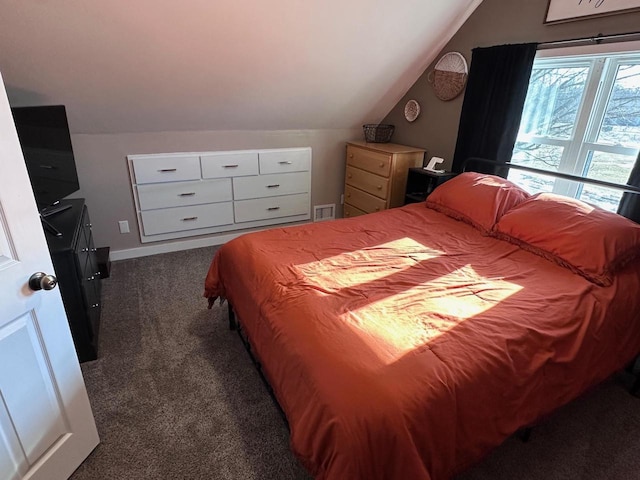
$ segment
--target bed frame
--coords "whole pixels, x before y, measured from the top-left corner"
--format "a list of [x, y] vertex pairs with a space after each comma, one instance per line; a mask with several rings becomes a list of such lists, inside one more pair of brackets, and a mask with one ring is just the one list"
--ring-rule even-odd
[[566, 173], [550, 171], [507, 162], [505, 163], [498, 163], [493, 160], [477, 157], [470, 157], [463, 162], [462, 168], [462, 172], [473, 171], [506, 177], [510, 169], [520, 170], [557, 178], [614, 189], [633, 194], [640, 194], [640, 188], [629, 185], [625, 185]]
[[244, 332], [240, 323], [230, 302], [227, 300], [228, 309], [229, 329], [237, 332], [248, 354], [260, 376], [270, 396], [282, 417], [288, 429], [290, 427], [284, 411], [280, 405], [269, 382], [264, 373], [261, 364], [253, 353], [251, 345], [248, 338]]

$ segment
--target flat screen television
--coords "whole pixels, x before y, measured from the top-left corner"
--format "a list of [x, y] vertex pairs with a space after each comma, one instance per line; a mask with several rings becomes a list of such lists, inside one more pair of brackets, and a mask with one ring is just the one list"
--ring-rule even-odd
[[53, 106], [19, 107], [12, 108], [13, 117], [35, 197], [42, 216], [46, 216], [61, 210], [55, 206], [61, 199], [79, 190], [79, 185], [65, 107], [61, 105]]

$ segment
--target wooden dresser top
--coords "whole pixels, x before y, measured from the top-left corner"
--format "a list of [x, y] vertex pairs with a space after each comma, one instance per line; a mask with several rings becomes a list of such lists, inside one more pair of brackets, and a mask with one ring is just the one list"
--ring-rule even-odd
[[426, 150], [420, 148], [397, 144], [391, 143], [370, 143], [363, 141], [350, 141], [346, 144], [355, 146], [388, 153], [393, 154], [400, 153], [404, 153], [425, 152]]

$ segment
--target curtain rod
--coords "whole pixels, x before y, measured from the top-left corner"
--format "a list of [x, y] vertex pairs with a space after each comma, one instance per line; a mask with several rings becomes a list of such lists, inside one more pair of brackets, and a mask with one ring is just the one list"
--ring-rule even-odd
[[556, 48], [564, 46], [568, 46], [577, 43], [588, 43], [599, 44], [607, 41], [616, 40], [625, 41], [640, 40], [640, 32], [632, 32], [628, 33], [606, 35], [598, 34], [597, 36], [553, 41], [538, 43], [538, 49], [545, 49]]

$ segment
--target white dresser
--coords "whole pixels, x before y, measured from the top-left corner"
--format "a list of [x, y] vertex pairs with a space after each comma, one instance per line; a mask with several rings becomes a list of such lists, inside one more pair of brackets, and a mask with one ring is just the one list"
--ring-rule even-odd
[[137, 155], [128, 155], [128, 162], [138, 220], [141, 242], [149, 242], [307, 220], [311, 218], [311, 148], [302, 148]]

